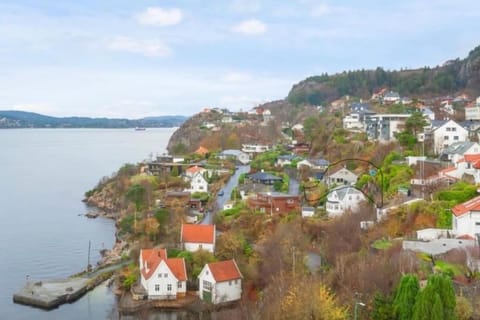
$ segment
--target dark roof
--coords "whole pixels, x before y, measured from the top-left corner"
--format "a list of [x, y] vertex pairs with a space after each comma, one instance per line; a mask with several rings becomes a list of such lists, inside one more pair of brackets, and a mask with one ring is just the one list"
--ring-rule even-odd
[[280, 181], [283, 179], [281, 178], [265, 172], [256, 172], [258, 173], [250, 174], [248, 177], [253, 180], [260, 181]]

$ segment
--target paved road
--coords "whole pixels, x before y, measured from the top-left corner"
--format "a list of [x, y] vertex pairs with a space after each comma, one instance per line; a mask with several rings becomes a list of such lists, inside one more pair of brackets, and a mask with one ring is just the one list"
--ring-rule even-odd
[[230, 198], [231, 193], [234, 187], [238, 186], [238, 182], [239, 176], [243, 173], [247, 173], [251, 170], [249, 165], [245, 165], [243, 166], [238, 166], [236, 171], [230, 178], [226, 184], [221, 190], [223, 192], [223, 196], [218, 196], [216, 202], [216, 208], [212, 211], [207, 211], [205, 217], [200, 224], [213, 224], [214, 217], [216, 213], [216, 210], [222, 210], [223, 206]]

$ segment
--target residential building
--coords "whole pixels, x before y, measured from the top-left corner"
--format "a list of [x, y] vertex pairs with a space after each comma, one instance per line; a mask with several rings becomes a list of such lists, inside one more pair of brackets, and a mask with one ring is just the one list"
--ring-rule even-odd
[[313, 170], [316, 170], [325, 171], [331, 163], [328, 160], [319, 158], [321, 159], [305, 159], [297, 163], [297, 169], [299, 169], [303, 166], [308, 167]]
[[458, 205], [452, 208], [452, 230], [454, 234], [458, 237], [468, 236], [473, 239], [477, 239], [477, 235], [480, 235], [480, 195], [468, 201]]
[[215, 225], [188, 224], [182, 224], [181, 229], [181, 242], [183, 246], [186, 251], [194, 252], [201, 249], [213, 253], [215, 248], [216, 234]]
[[291, 165], [294, 160], [299, 159], [300, 159], [298, 156], [290, 154], [291, 155], [280, 155], [276, 160], [276, 165], [279, 166], [283, 167], [287, 165]]
[[446, 148], [454, 143], [468, 141], [468, 131], [456, 122], [452, 120], [446, 121], [432, 121], [432, 127], [426, 134], [426, 138], [433, 146], [433, 151], [435, 154], [439, 154]]
[[324, 177], [324, 181], [325, 179], [328, 186], [337, 185], [351, 185], [356, 183], [358, 179], [358, 175], [357, 175], [344, 167], [340, 169], [331, 174], [327, 173]]
[[365, 118], [365, 126], [367, 135], [369, 139], [383, 141], [388, 141], [395, 140], [395, 133], [398, 133], [404, 130], [406, 120], [411, 116], [408, 114], [374, 114], [372, 115], [367, 115]]
[[211, 303], [216, 304], [230, 302], [240, 300], [242, 295], [242, 281], [243, 277], [234, 259], [231, 260], [223, 261], [206, 264], [198, 276], [199, 284], [199, 289], [198, 293], [201, 300]]
[[477, 105], [467, 106], [465, 108], [465, 120], [480, 120], [480, 105], [476, 104]]
[[242, 144], [242, 151], [248, 154], [253, 154], [262, 153], [267, 151], [270, 149], [268, 145], [254, 144]]
[[310, 206], [305, 206], [301, 208], [301, 211], [302, 217], [312, 217], [315, 213], [315, 208]]
[[400, 101], [400, 97], [399, 93], [392, 91], [388, 91], [383, 97], [383, 103], [388, 104], [399, 103]]
[[246, 177], [250, 180], [257, 183], [261, 183], [267, 185], [272, 185], [276, 182], [280, 182], [284, 180], [280, 177], [276, 176], [272, 174], [261, 171], [262, 172], [257, 172], [253, 174], [250, 174]]
[[297, 195], [292, 195], [284, 193], [276, 192], [259, 192], [254, 195], [248, 198], [247, 204], [250, 209], [259, 210], [266, 213], [271, 215], [276, 214], [288, 214], [292, 212], [300, 212], [300, 197]]
[[184, 258], [168, 258], [166, 249], [141, 249], [139, 257], [140, 281], [143, 288], [146, 292], [148, 299], [167, 299], [169, 300], [186, 295], [186, 286], [187, 276]]
[[465, 141], [458, 141], [460, 142], [455, 142], [445, 148], [441, 153], [439, 157], [440, 160], [449, 162], [453, 164], [457, 163], [461, 159], [468, 155], [480, 154], [480, 146], [477, 142]]
[[328, 193], [326, 205], [326, 211], [330, 217], [334, 217], [342, 215], [345, 211], [349, 210], [354, 211], [358, 208], [361, 202], [366, 200], [365, 196], [362, 192], [355, 188], [350, 186], [340, 186], [335, 188]]
[[360, 114], [358, 113], [351, 113], [343, 118], [343, 125], [344, 129], [350, 130], [354, 130], [356, 129], [358, 130], [363, 129], [363, 123], [361, 120]]
[[224, 150], [217, 156], [221, 159], [234, 159], [243, 165], [249, 164], [250, 160], [250, 156], [246, 153], [240, 150], [230, 149], [226, 149], [228, 150]]
[[191, 178], [189, 178], [190, 182], [190, 187], [187, 191], [192, 192], [190, 193], [199, 192], [208, 192], [208, 182], [201, 172], [195, 172]]

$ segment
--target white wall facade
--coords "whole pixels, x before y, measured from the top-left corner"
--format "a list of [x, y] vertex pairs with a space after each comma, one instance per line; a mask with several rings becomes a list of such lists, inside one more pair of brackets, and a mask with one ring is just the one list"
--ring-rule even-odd
[[468, 131], [452, 120], [451, 120], [446, 123], [435, 130], [433, 135], [434, 143], [434, 153], [438, 154], [444, 150], [448, 146], [455, 142], [460, 142], [468, 140]]
[[215, 245], [213, 244], [205, 243], [201, 243], [185, 242], [184, 244], [184, 248], [186, 251], [193, 252], [200, 250], [200, 249], [208, 251], [212, 253], [214, 253], [214, 249]]
[[201, 272], [198, 277], [199, 281], [199, 295], [200, 299], [205, 300], [204, 291], [211, 291], [212, 295], [212, 303], [216, 304], [221, 303], [232, 301], [240, 300], [242, 292], [242, 280], [241, 278], [233, 280], [221, 282], [216, 282], [207, 264]]
[[480, 211], [470, 211], [458, 217], [454, 215], [452, 217], [452, 227], [453, 231], [456, 236], [467, 235], [472, 237], [476, 237], [476, 233], [480, 233]]
[[465, 120], [480, 120], [480, 106], [473, 106], [471, 107], [465, 107]]
[[141, 283], [147, 292], [149, 299], [176, 299], [177, 293], [186, 293], [186, 281], [179, 281], [171, 271], [163, 259], [159, 264], [154, 272], [150, 278], [146, 280], [141, 274]]

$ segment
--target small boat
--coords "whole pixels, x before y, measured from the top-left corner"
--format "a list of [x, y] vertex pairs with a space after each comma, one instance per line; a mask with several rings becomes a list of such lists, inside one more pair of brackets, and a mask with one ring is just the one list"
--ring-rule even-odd
[[144, 131], [147, 129], [144, 127], [135, 127], [135, 131]]

